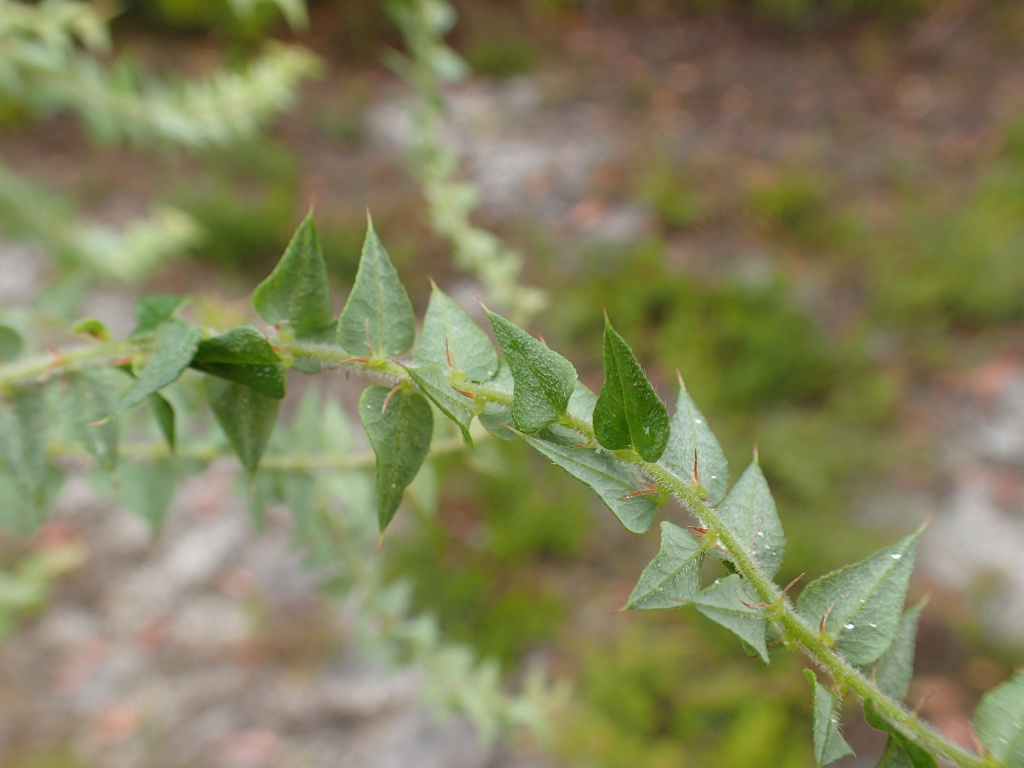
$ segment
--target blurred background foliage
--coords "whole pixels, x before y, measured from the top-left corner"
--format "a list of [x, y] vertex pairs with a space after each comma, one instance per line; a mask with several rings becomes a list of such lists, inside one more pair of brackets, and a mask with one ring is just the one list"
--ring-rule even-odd
[[[1024, 319], [1024, 117], [993, 128], [992, 150], [956, 173], [930, 174], [928, 158], [893, 167], [874, 187], [845, 186], [824, 160], [778, 161], [761, 168], [753, 182], [737, 190], [726, 167], [707, 169], [652, 142], [622, 170], [610, 195], [628, 198], [649, 216], [651, 234], [628, 243], [566, 244], [528, 220], [502, 220], [501, 234], [531, 255], [524, 279], [556, 296], [538, 329], [575, 363], [589, 386], [600, 386], [599, 339], [602, 302], [668, 400], [676, 367], [719, 434], [736, 477], [748, 461], [755, 438], [790, 541], [780, 582], [852, 561], [894, 535], [850, 522], [852, 502], [863, 488], [886, 483], [894, 466], [905, 472], [926, 466], [930, 451], [917, 435], [900, 430], [914, 385], [995, 344]], [[793, 659], [781, 659], [765, 671], [715, 626], [692, 614], [610, 616], [658, 546], [653, 536], [632, 539], [614, 526], [583, 489], [517, 445], [485, 444], [474, 455], [437, 461], [443, 483], [438, 515], [420, 515], [383, 547], [389, 573], [414, 580], [414, 604], [437, 613], [446, 632], [514, 670], [527, 658], [542, 657], [577, 686], [555, 749], [569, 763], [589, 766], [779, 768], [809, 765], [804, 686]], [[380, 61], [402, 39], [378, 0], [312, 0], [308, 31], [288, 29], [279, 6], [258, 2], [243, 16], [229, 0], [130, 0], [113, 24], [116, 47], [165, 67], [179, 55], [200, 63], [212, 48], [227, 64], [244, 60], [268, 35], [307, 45], [325, 60], [328, 74], [311, 84], [303, 106], [269, 133], [179, 155], [161, 155], [145, 166], [147, 192], [186, 213], [203, 235], [189, 240], [189, 261], [165, 264], [152, 279], [155, 285], [201, 286], [211, 272], [229, 286], [252, 286], [279, 257], [299, 217], [313, 198], [330, 268], [342, 285], [353, 277], [367, 204], [419, 306], [423, 304], [427, 274], [455, 277], [443, 242], [430, 232], [416, 185], [399, 165], [346, 159], [345, 183], [330, 187], [319, 177], [318, 164], [361, 155], [372, 144], [364, 114], [391, 77]], [[797, 46], [845, 33], [865, 61], [897, 55], [907, 30], [933, 10], [925, 0], [460, 0], [460, 24], [448, 38], [479, 78], [533, 77], [558, 64], [562, 44], [585, 12], [629, 23], [668, 15], [677, 20], [725, 18], [743, 35], [791, 36]], [[767, 270], [685, 270], [671, 254], [675, 243], [711, 232], [730, 232], [747, 249], [767, 255]], [[839, 322], [804, 295], [800, 278], [813, 266], [825, 288], [841, 285], [851, 308]], [[1024, 41], [1024, 16], [1011, 2], [983, 2], [994, 41]], [[651, 115], [647, 94], [634, 88], [619, 97], [639, 122]], [[0, 109], [6, 131], [32, 131], [13, 102]], [[878, 198], [886, 202], [885, 216], [874, 215]]]

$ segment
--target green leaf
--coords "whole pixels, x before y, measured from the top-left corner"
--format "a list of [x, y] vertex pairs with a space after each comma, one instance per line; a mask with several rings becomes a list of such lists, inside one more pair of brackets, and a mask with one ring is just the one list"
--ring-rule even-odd
[[134, 463], [119, 473], [119, 499], [123, 505], [143, 518], [149, 524], [154, 537], [161, 531], [178, 484], [177, 472], [174, 461], [167, 457], [162, 457], [151, 463]]
[[909, 765], [915, 768], [938, 768], [937, 760], [931, 753], [917, 744], [906, 736], [892, 723], [878, 711], [872, 699], [866, 699], [863, 703], [863, 709], [865, 720], [869, 726], [876, 729], [889, 734], [889, 741], [880, 765], [886, 765], [886, 759], [893, 766], [904, 766]]
[[549, 430], [543, 433], [545, 439], [524, 435], [526, 441], [562, 469], [594, 490], [626, 529], [633, 533], [644, 533], [650, 526], [658, 506], [656, 501], [650, 494], [630, 495], [641, 489], [626, 467], [609, 455], [584, 446], [574, 447], [579, 437], [569, 430]]
[[350, 353], [378, 357], [384, 357], [403, 354], [411, 348], [415, 337], [415, 318], [409, 298], [384, 248], [373, 229], [372, 222], [368, 222], [368, 228], [353, 288], [338, 322], [338, 340], [341, 346]]
[[466, 446], [473, 447], [473, 441], [469, 431], [474, 413], [474, 401], [455, 390], [445, 375], [440, 362], [432, 366], [406, 369], [424, 394], [451, 420], [460, 428]]
[[113, 338], [112, 334], [105, 324], [101, 321], [95, 318], [85, 318], [74, 323], [70, 329], [72, 333], [83, 333], [99, 340], [107, 341]]
[[718, 512], [725, 524], [741, 543], [746, 546], [756, 562], [769, 577], [774, 576], [782, 562], [785, 546], [785, 539], [774, 501], [763, 474], [756, 462], [750, 465], [725, 499]]
[[65, 408], [69, 420], [73, 425], [76, 435], [89, 454], [95, 458], [99, 466], [108, 473], [113, 471], [117, 465], [118, 427], [116, 419], [109, 416], [122, 388], [123, 376], [111, 368], [94, 367], [69, 374], [67, 378], [67, 396]]
[[9, 362], [15, 359], [20, 355], [23, 345], [21, 335], [15, 330], [9, 326], [5, 325], [0, 325], [0, 362]]
[[680, 376], [680, 390], [677, 400], [675, 413], [671, 423], [671, 434], [660, 463], [679, 477], [690, 478], [695, 454], [697, 459], [698, 480], [707, 493], [707, 500], [713, 506], [717, 506], [726, 495], [728, 490], [729, 474], [727, 462], [719, 442], [709, 427], [706, 419], [687, 392]]
[[416, 366], [425, 367], [440, 362], [450, 361], [452, 369], [461, 373], [469, 380], [475, 382], [485, 382], [493, 376], [498, 366], [497, 355], [487, 334], [449, 297], [433, 283], [432, 290], [421, 332], [417, 340], [413, 360]]
[[887, 742], [885, 750], [875, 768], [914, 768], [913, 763], [908, 753], [900, 746], [899, 742], [890, 737]]
[[691, 599], [700, 589], [700, 569], [706, 549], [686, 530], [664, 520], [661, 524], [662, 539], [659, 553], [644, 570], [626, 605], [630, 609], [664, 609], [680, 607]]
[[332, 304], [325, 260], [313, 220], [312, 209], [299, 225], [279, 262], [272, 272], [255, 290], [252, 297], [253, 307], [262, 320], [271, 325], [287, 323], [298, 339], [319, 336], [334, 324]]
[[142, 298], [137, 301], [135, 308], [136, 327], [129, 336], [133, 338], [154, 331], [162, 324], [172, 318], [190, 301], [190, 297], [186, 296], [167, 294], [154, 294]]
[[862, 561], [844, 567], [817, 579], [805, 588], [797, 602], [798, 611], [816, 627], [828, 613], [824, 629], [834, 642], [834, 647], [856, 665], [869, 664], [879, 658], [891, 644], [898, 630], [919, 536], [920, 530]]
[[191, 367], [200, 371], [248, 386], [264, 396], [279, 399], [285, 396], [285, 370], [271, 344], [255, 327], [245, 325], [200, 342], [190, 363]]
[[278, 413], [279, 400], [262, 395], [245, 385], [215, 377], [207, 376], [205, 380], [207, 398], [217, 420], [249, 476], [253, 477], [273, 431]]
[[201, 329], [177, 319], [171, 319], [160, 324], [156, 332], [155, 345], [145, 366], [139, 373], [128, 390], [119, 399], [112, 412], [117, 413], [132, 407], [177, 379], [189, 364], [197, 350], [202, 333]]
[[13, 423], [12, 425], [0, 410], [0, 468], [8, 470], [16, 481], [24, 498], [37, 511], [44, 506], [47, 475], [47, 419], [46, 404], [41, 392], [36, 389], [20, 389], [11, 394], [10, 406]]
[[701, 613], [736, 634], [768, 664], [769, 660], [765, 639], [767, 623], [761, 608], [757, 606], [758, 599], [739, 575], [733, 574], [721, 579], [716, 579], [714, 583], [697, 594], [690, 601]]
[[386, 387], [374, 385], [364, 390], [359, 402], [359, 414], [376, 457], [378, 525], [382, 534], [390, 522], [401, 502], [404, 489], [412, 482], [428, 452], [433, 430], [433, 417], [428, 400], [418, 392], [403, 387], [392, 392]]
[[597, 400], [597, 396], [585, 385], [577, 379], [574, 385], [573, 391], [568, 404], [567, 413], [574, 418], [591, 423]]
[[924, 606], [924, 601], [903, 613], [898, 629], [890, 645], [886, 651], [870, 669], [866, 668], [863, 671], [875, 680], [880, 690], [897, 700], [903, 700], [907, 693], [912, 676], [919, 618]]
[[174, 453], [176, 449], [176, 418], [174, 409], [170, 402], [159, 393], [154, 393], [149, 396], [148, 401], [152, 409], [158, 425], [170, 452]]
[[646, 461], [657, 461], [663, 454], [670, 436], [670, 423], [666, 407], [646, 377], [639, 363], [626, 342], [612, 327], [606, 313], [605, 318], [603, 358], [605, 371], [605, 380], [593, 411], [593, 426], [598, 443], [609, 450], [633, 448]]
[[976, 733], [980, 742], [992, 756], [1001, 761], [1009, 768], [1021, 768], [1024, 764], [1024, 672], [1017, 672], [1012, 678], [987, 692], [982, 698], [974, 714], [973, 720]]
[[577, 377], [576, 371], [570, 362], [512, 323], [488, 310], [489, 319], [513, 379], [512, 425], [522, 433], [533, 434], [565, 414]]
[[812, 699], [814, 755], [817, 765], [822, 766], [830, 764], [844, 757], [854, 755], [854, 751], [846, 741], [839, 730], [839, 719], [837, 711], [837, 699], [834, 693], [819, 683], [813, 671], [805, 668], [804, 674], [812, 689]]
[[5, 530], [17, 536], [26, 536], [31, 534], [40, 526], [41, 520], [37, 507], [24, 496], [21, 485], [15, 476], [7, 471], [0, 471], [0, 497], [3, 501], [0, 505], [0, 528]]

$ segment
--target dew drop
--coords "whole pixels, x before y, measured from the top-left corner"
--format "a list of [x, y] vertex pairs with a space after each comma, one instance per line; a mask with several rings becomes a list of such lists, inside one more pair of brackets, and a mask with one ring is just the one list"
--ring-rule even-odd
[[695, 418], [694, 423], [699, 424], [703, 423], [701, 419], [696, 419]]
[[879, 626], [875, 623], [869, 623], [869, 627], [873, 628], [877, 628]]
[[849, 623], [844, 625], [844, 628], [848, 630], [852, 630], [856, 627], [853, 623]]
[[711, 480], [717, 479], [718, 476], [716, 475], [712, 475], [711, 474], [710, 479], [713, 479]]
[[759, 537], [763, 537], [764, 535], [765, 534], [761, 531], [758, 531], [756, 535]]
[[892, 560], [900, 560], [902, 556], [900, 553], [895, 553], [890, 556]]

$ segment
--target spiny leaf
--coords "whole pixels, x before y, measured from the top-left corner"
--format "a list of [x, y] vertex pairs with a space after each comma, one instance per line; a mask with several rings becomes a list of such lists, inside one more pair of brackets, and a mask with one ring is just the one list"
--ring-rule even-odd
[[345, 350], [354, 354], [381, 357], [403, 354], [411, 348], [415, 335], [415, 318], [409, 298], [384, 248], [373, 229], [372, 222], [368, 222], [368, 228], [353, 288], [338, 322], [338, 341]]
[[573, 447], [579, 438], [569, 430], [558, 430], [552, 429], [542, 433], [542, 438], [524, 435], [526, 441], [558, 466], [594, 490], [627, 530], [633, 533], [643, 533], [649, 528], [658, 506], [654, 498], [648, 494], [631, 495], [640, 490], [636, 481], [625, 466], [609, 455], [587, 447]]
[[205, 380], [207, 398], [218, 422], [250, 477], [254, 476], [260, 460], [272, 435], [278, 412], [279, 401], [262, 395], [246, 385], [206, 375]]
[[729, 493], [719, 510], [719, 514], [725, 524], [741, 543], [747, 546], [754, 559], [768, 576], [774, 576], [782, 562], [785, 545], [785, 539], [774, 501], [763, 474], [757, 463], [752, 463]]
[[812, 689], [812, 701], [814, 754], [816, 762], [819, 766], [824, 766], [855, 753], [840, 732], [837, 710], [837, 699], [834, 693], [819, 683], [813, 671], [805, 668], [804, 674]]
[[888, 744], [880, 765], [897, 766], [911, 766], [915, 768], [938, 768], [937, 760], [931, 753], [908, 738], [892, 723], [878, 711], [872, 699], [866, 699], [863, 703], [863, 708], [865, 720], [869, 726], [876, 729], [889, 734]]
[[835, 648], [855, 664], [869, 664], [879, 658], [890, 645], [898, 630], [919, 536], [919, 531], [861, 561], [844, 567], [817, 579], [804, 589], [797, 603], [798, 611], [816, 627], [826, 615], [825, 630], [835, 642]]
[[694, 457], [696, 456], [699, 482], [707, 492], [708, 503], [717, 507], [728, 491], [729, 474], [727, 462], [719, 442], [709, 427], [707, 421], [686, 390], [680, 377], [680, 389], [672, 422], [670, 438], [660, 462], [678, 477], [689, 478], [692, 470]]
[[111, 368], [94, 367], [82, 369], [67, 376], [67, 397], [65, 409], [68, 418], [74, 426], [75, 433], [87, 451], [94, 457], [101, 468], [110, 473], [117, 467], [118, 427], [116, 419], [108, 416], [112, 410], [122, 386], [123, 376]]
[[270, 325], [287, 323], [297, 338], [317, 337], [332, 326], [334, 321], [327, 271], [321, 245], [315, 228], [312, 209], [297, 228], [281, 259], [272, 272], [253, 292], [252, 300], [253, 306], [260, 318]]
[[484, 382], [491, 378], [497, 370], [498, 362], [497, 355], [488, 336], [455, 302], [436, 286], [432, 284], [432, 290], [421, 332], [417, 341], [413, 360], [416, 365], [422, 367], [450, 360], [452, 369], [461, 373], [472, 382]]
[[248, 386], [263, 396], [279, 399], [285, 396], [285, 370], [271, 344], [256, 328], [247, 325], [235, 328], [223, 334], [201, 341], [191, 362], [191, 368]]
[[693, 597], [690, 602], [703, 614], [717, 623], [729, 629], [738, 636], [768, 664], [769, 660], [765, 639], [767, 623], [762, 610], [756, 605], [759, 601], [740, 576], [735, 573], [716, 581]]
[[431, 366], [407, 369], [410, 375], [425, 395], [450, 419], [459, 427], [466, 445], [472, 448], [473, 442], [470, 432], [470, 426], [474, 414], [472, 400], [455, 390], [445, 375], [440, 362]]
[[419, 392], [404, 388], [392, 391], [386, 387], [374, 385], [363, 391], [358, 411], [376, 457], [377, 497], [379, 531], [384, 531], [400, 505], [404, 489], [412, 482], [428, 452], [433, 430], [433, 417], [428, 400]]
[[670, 424], [667, 409], [648, 380], [635, 356], [625, 341], [612, 327], [606, 314], [605, 319], [603, 354], [605, 373], [605, 380], [593, 411], [593, 426], [598, 443], [609, 450], [633, 448], [646, 461], [657, 461], [662, 455], [669, 440]]
[[664, 520], [661, 524], [662, 539], [659, 553], [644, 570], [626, 605], [630, 609], [664, 609], [680, 607], [691, 599], [700, 590], [700, 568], [706, 550], [688, 531]]
[[901, 700], [906, 696], [912, 676], [918, 624], [924, 605], [923, 601], [903, 613], [898, 629], [889, 647], [872, 667], [862, 670], [875, 680], [880, 690], [897, 700]]
[[577, 376], [575, 369], [570, 362], [505, 318], [488, 311], [488, 315], [497, 340], [513, 378], [514, 386], [511, 411], [513, 427], [524, 433], [533, 434], [565, 414], [572, 394]]
[[145, 367], [140, 371], [130, 387], [120, 398], [114, 408], [113, 413], [120, 412], [137, 404], [153, 393], [175, 381], [190, 363], [197, 349], [202, 333], [200, 329], [177, 319], [169, 319], [160, 324], [156, 331], [155, 346]]
[[979, 740], [992, 757], [1003, 762], [1009, 768], [1021, 768], [1024, 764], [1024, 671], [1020, 671], [1005, 682], [987, 692], [982, 698], [974, 714], [973, 720], [976, 733]]
[[169, 294], [153, 294], [142, 298], [137, 301], [135, 308], [136, 327], [129, 336], [133, 338], [154, 331], [163, 323], [171, 319], [190, 301], [190, 297], [186, 296]]

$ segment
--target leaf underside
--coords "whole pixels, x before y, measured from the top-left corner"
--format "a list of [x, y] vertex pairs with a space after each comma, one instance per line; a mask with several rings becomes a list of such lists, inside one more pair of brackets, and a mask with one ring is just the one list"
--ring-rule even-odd
[[359, 403], [360, 417], [376, 457], [378, 524], [382, 533], [391, 521], [401, 502], [405, 488], [413, 481], [429, 450], [433, 429], [433, 417], [428, 400], [421, 393], [403, 387], [393, 391], [386, 387], [374, 385], [364, 390]]

